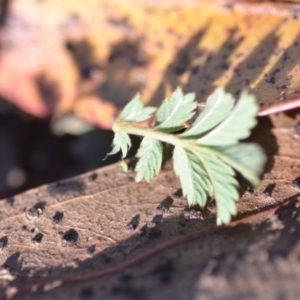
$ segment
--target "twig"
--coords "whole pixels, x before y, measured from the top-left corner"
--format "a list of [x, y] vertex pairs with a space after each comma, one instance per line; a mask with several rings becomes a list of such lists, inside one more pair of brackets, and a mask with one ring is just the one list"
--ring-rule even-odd
[[273, 104], [267, 107], [260, 109], [259, 113], [258, 111], [258, 115], [259, 117], [266, 116], [272, 114], [281, 112], [298, 108], [300, 108], [300, 98], [295, 99]]

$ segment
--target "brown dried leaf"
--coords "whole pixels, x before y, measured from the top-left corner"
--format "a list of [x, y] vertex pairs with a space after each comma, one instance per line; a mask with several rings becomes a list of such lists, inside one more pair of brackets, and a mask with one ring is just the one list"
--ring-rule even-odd
[[[263, 287], [268, 287], [272, 299], [284, 293], [291, 299], [298, 292], [299, 264], [298, 255], [300, 248], [299, 237], [299, 186], [300, 158], [298, 148], [300, 138], [295, 128], [284, 129], [270, 129], [267, 123], [262, 123], [254, 134], [254, 140], [262, 144], [270, 158], [262, 184], [256, 191], [247, 191], [239, 203], [237, 220], [227, 228], [215, 227], [214, 206], [209, 207], [211, 212], [202, 214], [195, 210], [186, 208], [186, 200], [180, 196], [179, 183], [173, 172], [168, 166], [151, 184], [134, 182], [132, 175], [120, 172], [117, 166], [111, 166], [68, 180], [40, 187], [1, 202], [0, 207], [1, 219], [0, 226], [2, 250], [0, 256], [0, 280], [2, 295], [15, 296], [19, 299], [47, 299], [54, 298], [65, 299], [98, 298], [113, 299], [137, 298], [154, 299], [183, 299], [200, 298], [203, 293], [209, 298], [218, 300], [217, 291], [233, 299], [242, 298], [251, 294], [253, 299], [260, 299], [265, 294]], [[291, 277], [296, 279], [292, 281], [283, 279]]]

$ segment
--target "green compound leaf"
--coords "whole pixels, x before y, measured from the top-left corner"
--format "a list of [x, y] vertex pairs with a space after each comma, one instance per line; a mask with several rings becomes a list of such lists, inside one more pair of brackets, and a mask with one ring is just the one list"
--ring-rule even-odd
[[180, 135], [189, 138], [192, 137], [199, 137], [204, 133], [210, 130], [216, 126], [228, 116], [234, 105], [235, 101], [231, 94], [225, 93], [224, 88], [217, 88], [213, 94], [209, 96], [205, 107], [203, 111], [199, 115], [194, 122], [191, 127], [182, 134]]
[[203, 207], [206, 205], [208, 196], [212, 195], [213, 189], [202, 162], [198, 159], [196, 155], [191, 152], [184, 150], [182, 147], [176, 146], [174, 150], [173, 159], [175, 173], [179, 177], [183, 191], [183, 195], [187, 197], [188, 203], [190, 206], [198, 204], [199, 206]]
[[143, 179], [144, 179], [148, 182], [151, 182], [154, 176], [158, 174], [161, 168], [163, 155], [163, 147], [161, 142], [157, 140], [145, 137], [142, 141], [139, 149], [137, 155], [140, 158], [134, 170], [137, 172], [136, 179], [137, 183]]
[[120, 151], [122, 152], [122, 156], [124, 159], [127, 155], [128, 150], [131, 146], [131, 141], [128, 134], [124, 132], [122, 132], [116, 131], [114, 137], [113, 142], [112, 144], [113, 148], [109, 155], [112, 155], [117, 153]]
[[217, 205], [217, 224], [227, 224], [231, 221], [231, 216], [236, 214], [237, 210], [236, 203], [239, 198], [239, 194], [237, 190], [238, 183], [234, 176], [235, 174], [232, 168], [219, 159], [214, 155], [202, 152], [199, 151], [197, 154], [198, 158], [202, 161], [212, 185]]
[[216, 127], [209, 132], [204, 136], [197, 140], [197, 143], [203, 145], [210, 145], [215, 146], [220, 145], [229, 145], [237, 143], [240, 139], [244, 139], [250, 135], [250, 130], [257, 124], [256, 115], [259, 109], [254, 96], [249, 94], [245, 90], [241, 96], [238, 102], [229, 115], [225, 120]]
[[124, 108], [120, 116], [120, 120], [122, 121], [131, 122], [140, 122], [149, 119], [151, 116], [156, 110], [156, 108], [152, 107], [144, 107], [144, 103], [142, 102], [140, 94], [137, 94]]
[[184, 123], [192, 118], [197, 104], [194, 99], [194, 94], [183, 94], [182, 90], [178, 88], [169, 99], [165, 100], [157, 111], [155, 126], [151, 128], [147, 128], [131, 123], [147, 119], [153, 112], [152, 108], [148, 111], [143, 105], [139, 98], [134, 99], [125, 108], [121, 115], [121, 121], [114, 124], [113, 128], [115, 134], [112, 153], [122, 151], [123, 156], [126, 156], [128, 149], [131, 145], [128, 134], [134, 134], [144, 137], [137, 154], [139, 160], [136, 166], [136, 181], [147, 180], [149, 183], [161, 168], [163, 153], [163, 142], [175, 145], [173, 156], [174, 170], [180, 180], [183, 192], [187, 199], [189, 205], [199, 204], [203, 208], [207, 203], [209, 198], [214, 197], [217, 204], [217, 224], [228, 224], [237, 211], [236, 203], [239, 198], [238, 183], [235, 177], [237, 171], [254, 186], [259, 186], [260, 178], [266, 158], [261, 148], [257, 144], [239, 143], [240, 139], [247, 138], [250, 134], [250, 130], [255, 126], [258, 107], [253, 96], [244, 91], [235, 106], [233, 97], [225, 92], [222, 88], [217, 89], [209, 98], [205, 108], [191, 125], [183, 134], [170, 134], [184, 127]]
[[157, 112], [156, 119], [156, 127], [154, 128], [161, 130], [165, 132], [173, 132], [178, 130], [184, 127], [184, 123], [192, 118], [195, 112], [194, 111], [198, 105], [195, 101], [195, 95], [191, 93], [184, 95], [181, 89], [177, 87], [177, 90], [171, 95], [170, 99], [166, 99], [159, 108]]

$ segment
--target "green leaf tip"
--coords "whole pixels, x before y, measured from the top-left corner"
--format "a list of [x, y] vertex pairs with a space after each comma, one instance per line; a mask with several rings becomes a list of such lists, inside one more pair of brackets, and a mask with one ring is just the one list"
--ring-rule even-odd
[[235, 175], [233, 169], [228, 165], [219, 159], [214, 155], [209, 153], [205, 153], [200, 150], [197, 156], [202, 162], [204, 166], [212, 185], [213, 189], [213, 195], [216, 201], [217, 205], [217, 224], [227, 224], [231, 221], [231, 216], [236, 214], [236, 202], [239, 198], [239, 194], [237, 190], [238, 183], [234, 176]]
[[246, 138], [250, 135], [250, 130], [257, 124], [256, 115], [259, 109], [254, 96], [245, 91], [243, 91], [240, 98], [237, 103], [232, 110], [228, 115], [221, 123], [211, 130], [204, 136], [197, 139], [197, 143], [204, 145], [229, 145], [236, 144], [240, 140]]
[[145, 107], [140, 94], [138, 94], [126, 105], [121, 113], [120, 118], [121, 121], [132, 122], [141, 122], [146, 120], [150, 118], [153, 113], [155, 112], [156, 108], [152, 107]]
[[[236, 103], [233, 97], [222, 88], [218, 88], [208, 99], [205, 107], [201, 113], [192, 121], [197, 105], [194, 93], [184, 94], [180, 87], [167, 99], [166, 99], [157, 110], [153, 123], [153, 127], [147, 128], [134, 124], [149, 119], [157, 109], [145, 107], [139, 95], [126, 105], [120, 117], [120, 121], [115, 123], [113, 128], [115, 135], [111, 154], [121, 151], [124, 158], [131, 144], [128, 134], [134, 134], [143, 137], [140, 147], [137, 153], [138, 161], [135, 168], [137, 182], [144, 180], [150, 183], [161, 169], [163, 158], [163, 143], [168, 143], [174, 146], [173, 157], [174, 170], [181, 183], [183, 194], [187, 199], [189, 206], [196, 205], [204, 208], [211, 199], [215, 199], [217, 206], [217, 224], [228, 224], [237, 212], [236, 203], [240, 197], [238, 190], [238, 182], [235, 175], [239, 173], [255, 187], [260, 184], [263, 168], [266, 161], [266, 157], [261, 147], [253, 143], [239, 143], [240, 140], [249, 137], [252, 128], [257, 124], [256, 115], [259, 109], [254, 96], [244, 90]], [[178, 130], [183, 129], [188, 121], [192, 124], [181, 134], [175, 134]]]
[[184, 95], [181, 88], [177, 88], [177, 90], [172, 94], [170, 98], [165, 100], [157, 111], [155, 128], [161, 130], [165, 132], [173, 132], [183, 128], [184, 127], [184, 123], [191, 119], [194, 115], [197, 104], [195, 101], [195, 94], [191, 93]]
[[191, 127], [184, 132], [181, 136], [190, 137], [199, 137], [203, 134], [216, 126], [227, 117], [234, 106], [235, 101], [231, 94], [225, 93], [224, 88], [218, 88], [208, 97], [206, 105], [203, 111], [199, 115], [194, 122]]
[[116, 131], [114, 137], [112, 147], [113, 145], [113, 150], [108, 154], [111, 155], [118, 153], [120, 150], [124, 159], [127, 155], [128, 151], [131, 146], [131, 141], [129, 136], [127, 133]]

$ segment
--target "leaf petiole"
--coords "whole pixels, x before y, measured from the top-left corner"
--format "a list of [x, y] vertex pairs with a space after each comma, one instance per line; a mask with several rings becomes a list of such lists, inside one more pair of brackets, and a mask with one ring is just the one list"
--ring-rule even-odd
[[195, 147], [197, 147], [196, 143], [194, 141], [180, 138], [173, 134], [166, 133], [161, 131], [158, 131], [154, 129], [138, 126], [131, 123], [123, 122], [115, 122], [113, 126], [113, 131], [116, 132], [123, 132], [129, 134], [146, 137], [154, 139], [170, 144], [174, 146], [179, 146], [184, 148], [192, 152], [196, 151], [195, 150]]

